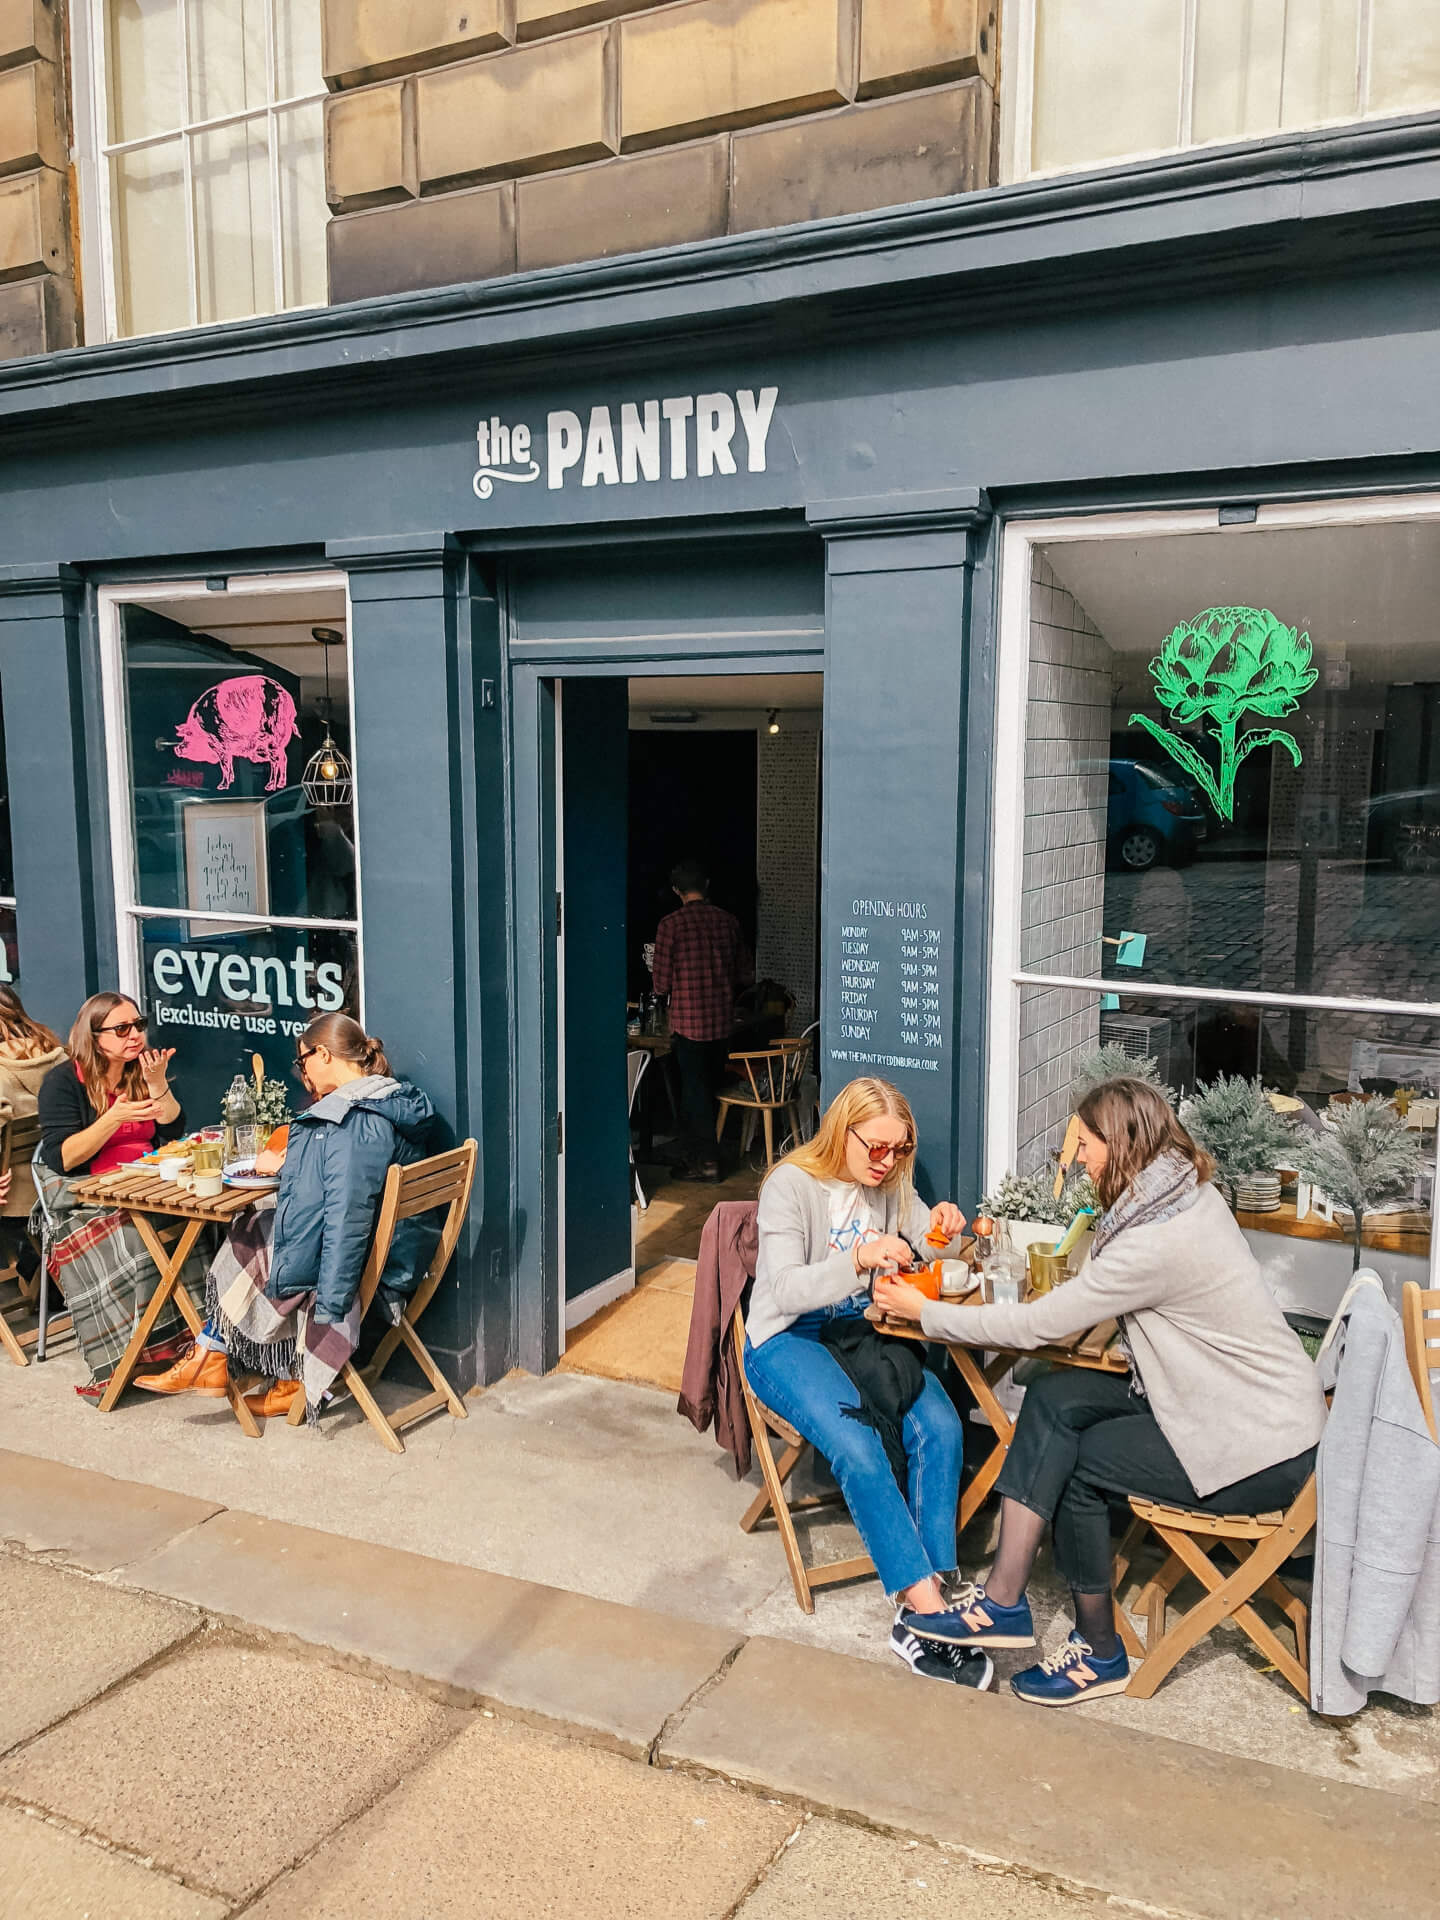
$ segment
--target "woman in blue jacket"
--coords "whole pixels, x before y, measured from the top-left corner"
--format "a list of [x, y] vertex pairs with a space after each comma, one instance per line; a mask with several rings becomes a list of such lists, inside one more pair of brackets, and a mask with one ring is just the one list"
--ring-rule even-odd
[[[335, 1013], [313, 1019], [297, 1041], [297, 1071], [314, 1102], [292, 1123], [284, 1155], [260, 1155], [256, 1169], [280, 1173], [279, 1189], [236, 1220], [207, 1277], [207, 1325], [192, 1349], [163, 1373], [137, 1378], [136, 1385], [152, 1392], [226, 1396], [231, 1364], [276, 1383], [246, 1397], [246, 1405], [260, 1417], [287, 1413], [302, 1382], [310, 1409], [314, 1410], [359, 1343], [359, 1289], [388, 1167], [420, 1160], [431, 1150], [436, 1114], [423, 1091], [392, 1077], [381, 1043], [347, 1015]], [[422, 1215], [397, 1227], [380, 1285], [382, 1296], [393, 1298], [413, 1292], [438, 1239], [438, 1229]]]

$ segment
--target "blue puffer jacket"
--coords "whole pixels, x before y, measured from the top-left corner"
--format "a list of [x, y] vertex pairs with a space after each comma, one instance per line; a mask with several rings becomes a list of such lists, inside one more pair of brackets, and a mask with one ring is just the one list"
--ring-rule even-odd
[[[381, 1194], [390, 1164], [418, 1161], [431, 1150], [436, 1115], [427, 1095], [411, 1084], [367, 1075], [318, 1100], [292, 1123], [277, 1199], [269, 1293], [276, 1300], [313, 1290], [318, 1322], [341, 1322], [354, 1302], [370, 1246]], [[398, 1225], [381, 1285], [400, 1294], [412, 1293], [438, 1239], [438, 1228], [422, 1216]]]

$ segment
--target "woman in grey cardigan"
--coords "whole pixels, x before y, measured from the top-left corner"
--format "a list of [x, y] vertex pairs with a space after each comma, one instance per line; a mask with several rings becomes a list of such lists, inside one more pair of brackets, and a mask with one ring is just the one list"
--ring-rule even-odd
[[1179, 1124], [1163, 1095], [1144, 1082], [1122, 1077], [1095, 1088], [1079, 1106], [1079, 1162], [1091, 1176], [1103, 1207], [1087, 1265], [1065, 1285], [1020, 1306], [932, 1304], [902, 1279], [877, 1282], [875, 1299], [892, 1314], [917, 1321], [935, 1338], [1000, 1350], [1033, 1349], [1112, 1319], [1119, 1321], [1132, 1365], [1129, 1377], [1060, 1367], [1030, 1385], [997, 1487], [1003, 1498], [999, 1547], [989, 1576], [957, 1598], [961, 1629], [942, 1628], [953, 1645], [1023, 1647], [1035, 1644], [1026, 1584], [1045, 1527], [1053, 1524], [1056, 1561], [1072, 1590], [1077, 1627], [1060, 1653], [1011, 1679], [1016, 1694], [1050, 1706], [1124, 1690], [1130, 1669], [1113, 1624], [1109, 1501], [1133, 1493], [1190, 1509], [1246, 1514], [1286, 1508], [1312, 1471], [1325, 1411], [1317, 1372], [1282, 1316], [1229, 1209], [1210, 1182], [1214, 1165]]
[[[931, 1235], [947, 1244], [963, 1230], [964, 1217], [952, 1202], [926, 1208], [910, 1181], [916, 1142], [912, 1111], [898, 1090], [882, 1080], [862, 1078], [848, 1084], [829, 1107], [813, 1140], [786, 1156], [763, 1185], [758, 1214], [759, 1249], [745, 1345], [746, 1375], [759, 1398], [806, 1437], [828, 1461], [883, 1584], [900, 1602], [890, 1644], [915, 1672], [983, 1690], [994, 1676], [988, 1654], [921, 1640], [913, 1629], [918, 1621], [958, 1624], [940, 1578], [955, 1569], [958, 1491], [963, 1447], [961, 1423], [939, 1380], [916, 1366], [914, 1346], [871, 1336], [864, 1320], [872, 1273], [914, 1264], [912, 1245]], [[886, 1419], [892, 1445], [889, 1453], [850, 1368], [873, 1367], [884, 1388], [895, 1387]], [[901, 1390], [895, 1361], [901, 1354], [910, 1376]]]

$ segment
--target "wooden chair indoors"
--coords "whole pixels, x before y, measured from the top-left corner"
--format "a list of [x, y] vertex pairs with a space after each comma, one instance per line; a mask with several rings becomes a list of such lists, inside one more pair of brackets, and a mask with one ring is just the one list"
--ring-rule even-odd
[[764, 1124], [767, 1169], [774, 1165], [774, 1116], [778, 1112], [788, 1117], [794, 1138], [800, 1138], [799, 1088], [809, 1063], [811, 1043], [808, 1036], [798, 1040], [781, 1041], [762, 1051], [732, 1053], [729, 1058], [744, 1070], [739, 1085], [729, 1086], [718, 1095], [717, 1142], [721, 1139], [732, 1107], [745, 1115], [741, 1144], [741, 1153], [748, 1151], [758, 1117]]
[[[347, 1362], [336, 1383], [336, 1396], [350, 1392], [385, 1446], [397, 1455], [405, 1451], [401, 1431], [444, 1407], [458, 1420], [468, 1417], [463, 1402], [451, 1388], [418, 1335], [416, 1327], [448, 1268], [466, 1216], [475, 1172], [478, 1143], [468, 1138], [460, 1147], [405, 1166], [392, 1165], [386, 1178], [372, 1243], [360, 1283], [361, 1324], [374, 1299], [399, 1222], [443, 1207], [447, 1208], [438, 1246], [420, 1285], [405, 1304], [400, 1322], [386, 1332], [364, 1369]], [[433, 1388], [387, 1416], [371, 1391], [402, 1342]], [[288, 1414], [289, 1425], [296, 1426], [306, 1417], [303, 1388]]]
[[1432, 1365], [1440, 1369], [1440, 1290], [1423, 1290], [1416, 1282], [1406, 1281], [1402, 1289], [1402, 1318], [1408, 1366], [1422, 1406], [1431, 1438], [1440, 1443], [1430, 1372]]
[[[787, 1481], [814, 1448], [787, 1422], [763, 1404], [752, 1390], [744, 1365], [744, 1325], [742, 1309], [737, 1307], [732, 1320], [731, 1335], [751, 1432], [753, 1448], [760, 1465], [764, 1486], [740, 1521], [742, 1531], [753, 1532], [767, 1513], [774, 1514], [799, 1608], [808, 1615], [814, 1613], [814, 1592], [817, 1588], [871, 1575], [875, 1570], [871, 1558], [863, 1554], [817, 1567], [807, 1567], [801, 1554], [792, 1515], [844, 1503], [839, 1491], [790, 1499], [786, 1492]], [[777, 1463], [769, 1440], [772, 1433], [785, 1443], [785, 1451]]]

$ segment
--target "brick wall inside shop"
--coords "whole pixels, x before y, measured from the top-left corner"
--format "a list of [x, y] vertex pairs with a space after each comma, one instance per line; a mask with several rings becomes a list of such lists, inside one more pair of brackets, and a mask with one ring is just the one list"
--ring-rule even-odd
[[[1074, 976], [1092, 976], [1100, 971], [1112, 694], [1112, 653], [1097, 628], [1039, 554], [1032, 575], [1022, 891], [1022, 967]], [[1068, 1091], [1076, 1058], [1099, 1043], [1099, 1009], [1096, 995], [1059, 990], [1023, 988], [1017, 1166], [1025, 1172], [1043, 1165], [1050, 1146], [1057, 1145], [1070, 1108]]]
[[69, 163], [65, 76], [66, 36], [63, 0], [0, 0], [0, 360], [42, 353], [76, 343], [77, 308], [72, 236], [73, 173]]
[[996, 36], [995, 0], [323, 0], [327, 178], [331, 301], [473, 280], [969, 191], [994, 181]]
[[819, 716], [782, 713], [782, 732], [773, 736], [761, 727], [757, 751], [757, 976], [779, 979], [795, 997], [796, 1005], [786, 1025], [789, 1032], [798, 1034], [816, 1018], [815, 995], [819, 829]]

